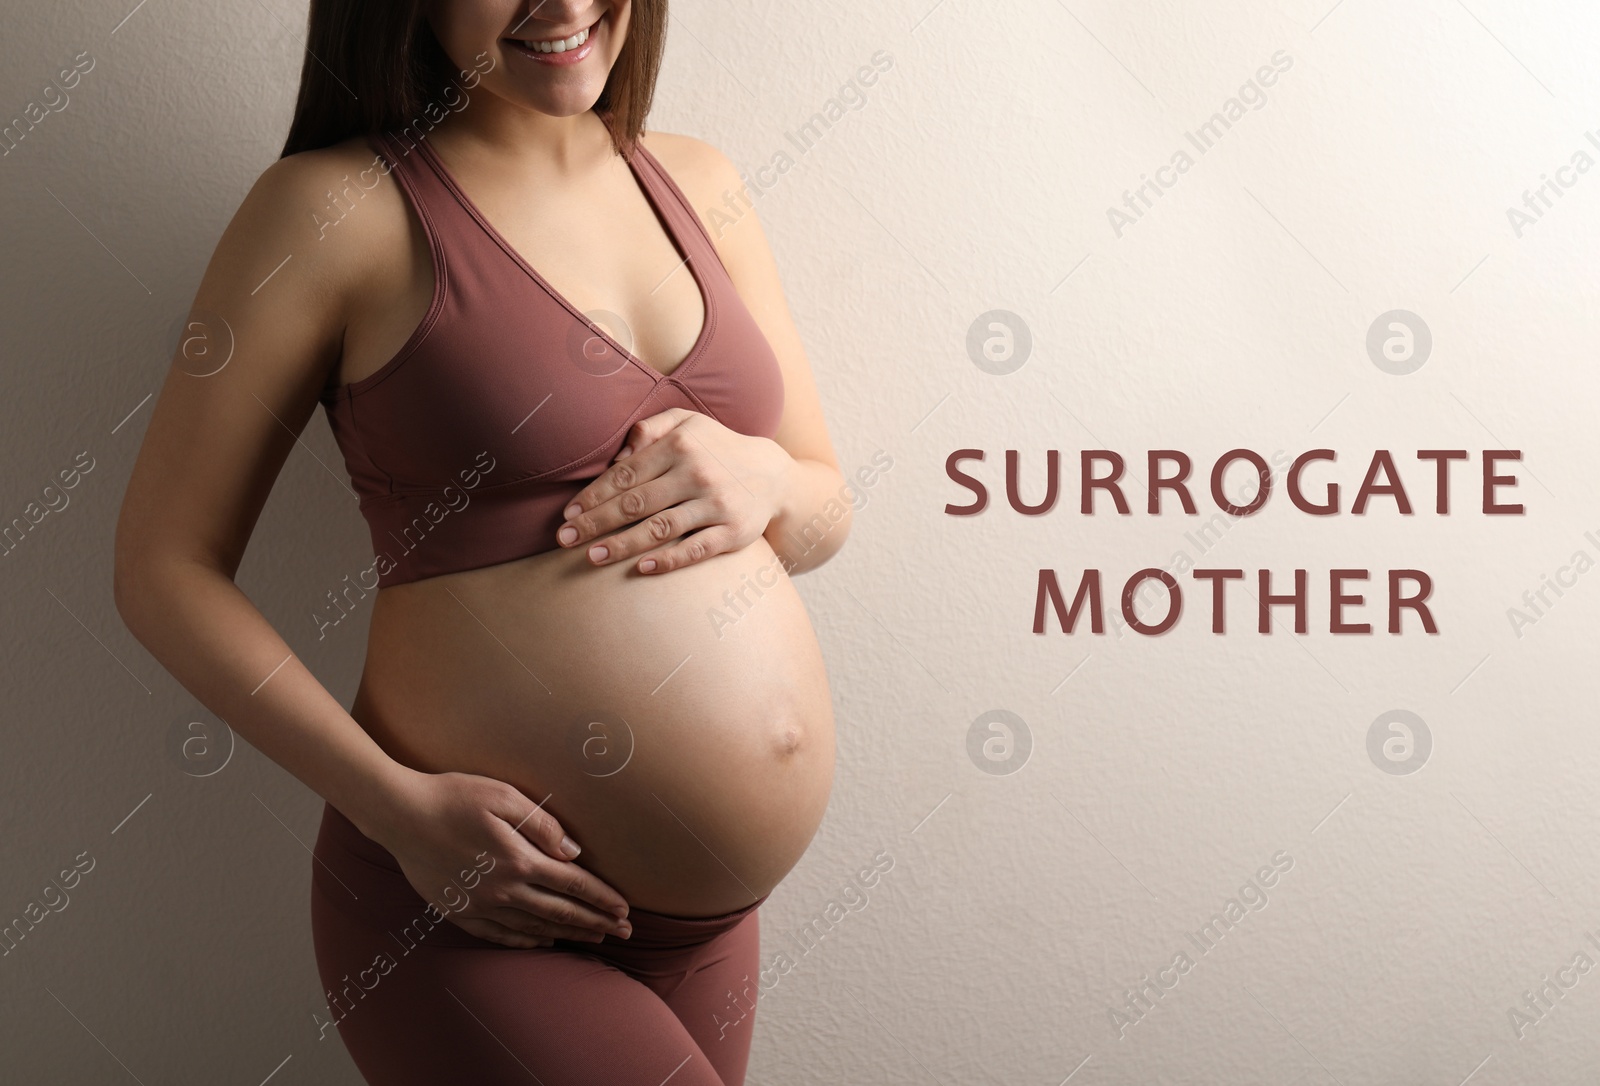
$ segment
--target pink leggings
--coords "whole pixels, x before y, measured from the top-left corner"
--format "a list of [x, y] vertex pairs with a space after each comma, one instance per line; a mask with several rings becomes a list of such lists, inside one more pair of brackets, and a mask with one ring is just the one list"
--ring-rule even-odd
[[685, 918], [631, 908], [632, 938], [591, 943], [558, 940], [551, 948], [513, 949], [469, 935], [433, 909], [412, 889], [393, 857], [330, 805], [325, 810], [314, 852], [311, 911], [315, 954], [329, 1009], [317, 1018], [324, 1038], [336, 1033], [371, 1086], [432, 1086], [463, 1081], [485, 1086], [742, 1086], [752, 1037], [759, 965], [758, 908], [764, 898], [723, 917]]

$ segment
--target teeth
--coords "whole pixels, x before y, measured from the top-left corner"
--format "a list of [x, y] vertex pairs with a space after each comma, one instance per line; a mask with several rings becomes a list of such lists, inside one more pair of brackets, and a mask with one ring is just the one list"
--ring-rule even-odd
[[580, 47], [590, 36], [587, 28], [566, 39], [551, 41], [523, 41], [524, 45], [535, 51], [547, 53], [560, 53]]

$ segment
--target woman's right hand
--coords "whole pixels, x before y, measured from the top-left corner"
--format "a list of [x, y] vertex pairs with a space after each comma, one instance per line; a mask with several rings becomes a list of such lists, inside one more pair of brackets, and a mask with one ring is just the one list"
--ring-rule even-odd
[[555, 938], [599, 942], [607, 934], [625, 938], [631, 933], [626, 902], [619, 893], [573, 861], [577, 849], [555, 818], [506, 782], [468, 773], [419, 773], [410, 779], [375, 838], [395, 857], [413, 889], [458, 927], [479, 938], [514, 948], [550, 946]]

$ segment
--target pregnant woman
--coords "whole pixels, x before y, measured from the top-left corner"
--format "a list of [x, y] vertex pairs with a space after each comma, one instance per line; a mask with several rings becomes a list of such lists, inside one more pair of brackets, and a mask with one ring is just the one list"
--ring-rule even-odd
[[[131, 478], [118, 531], [115, 595], [129, 628], [198, 700], [327, 801], [312, 864], [311, 930], [328, 1008], [318, 1027], [340, 1037], [369, 1083], [731, 1086], [744, 1081], [759, 978], [757, 908], [808, 847], [828, 804], [834, 755], [830, 698], [817, 642], [788, 574], [817, 566], [838, 550], [849, 528], [847, 493], [771, 254], [751, 211], [701, 219], [742, 187], [736, 169], [702, 141], [643, 130], [665, 34], [665, 0], [314, 0], [297, 111], [283, 156], [259, 177], [215, 249]], [[372, 567], [340, 581], [339, 608], [371, 607], [366, 669], [348, 714], [232, 581], [274, 480], [318, 402], [325, 410], [374, 547]]]

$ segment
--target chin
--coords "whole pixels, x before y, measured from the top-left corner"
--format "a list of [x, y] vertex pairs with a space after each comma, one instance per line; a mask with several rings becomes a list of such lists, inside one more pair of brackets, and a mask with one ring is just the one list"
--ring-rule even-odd
[[551, 95], [519, 96], [513, 99], [517, 105], [529, 110], [555, 117], [570, 117], [580, 115], [592, 109], [598, 100], [599, 93], [590, 94], [549, 96]]

